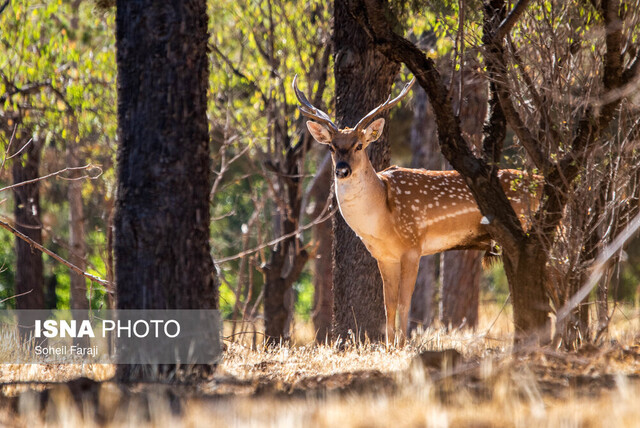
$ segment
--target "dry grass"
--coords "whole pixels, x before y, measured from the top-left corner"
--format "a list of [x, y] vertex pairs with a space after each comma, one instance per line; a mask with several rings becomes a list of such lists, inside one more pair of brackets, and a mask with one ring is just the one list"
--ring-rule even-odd
[[[92, 365], [63, 365], [59, 366], [13, 365], [0, 366], [0, 380], [5, 383], [0, 401], [0, 425], [37, 426], [45, 423], [49, 426], [310, 426], [551, 426], [584, 427], [640, 426], [640, 383], [636, 381], [640, 372], [638, 312], [630, 307], [616, 313], [609, 340], [599, 347], [588, 347], [575, 354], [549, 349], [515, 355], [510, 348], [511, 333], [508, 309], [500, 314], [500, 306], [490, 305], [481, 313], [481, 326], [475, 333], [466, 331], [448, 333], [439, 329], [429, 329], [405, 347], [388, 349], [379, 345], [351, 346], [343, 350], [330, 345], [317, 346], [309, 342], [312, 333], [306, 325], [298, 324], [295, 346], [256, 350], [241, 341], [231, 342], [213, 380], [185, 385], [152, 383], [120, 386], [112, 382], [75, 381], [66, 386], [5, 384], [13, 381], [64, 382], [82, 376], [99, 381], [108, 381], [114, 374], [114, 366]], [[424, 365], [415, 357], [421, 350], [438, 350], [456, 348], [464, 358], [464, 362], [450, 371]]]

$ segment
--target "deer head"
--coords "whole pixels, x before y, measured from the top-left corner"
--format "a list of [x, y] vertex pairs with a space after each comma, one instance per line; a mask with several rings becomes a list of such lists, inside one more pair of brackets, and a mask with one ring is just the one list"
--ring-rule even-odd
[[328, 145], [331, 152], [336, 178], [341, 180], [349, 178], [354, 172], [359, 170], [365, 163], [369, 162], [365, 150], [369, 144], [377, 140], [382, 134], [385, 122], [383, 118], [372, 120], [377, 116], [396, 105], [400, 100], [404, 98], [415, 82], [415, 78], [403, 88], [402, 92], [394, 99], [389, 98], [383, 103], [372, 110], [359, 121], [354, 128], [347, 128], [339, 129], [326, 113], [313, 106], [302, 92], [297, 88], [297, 74], [293, 81], [293, 87], [300, 105], [299, 110], [306, 117], [313, 119], [306, 122], [307, 127], [313, 138], [319, 143]]

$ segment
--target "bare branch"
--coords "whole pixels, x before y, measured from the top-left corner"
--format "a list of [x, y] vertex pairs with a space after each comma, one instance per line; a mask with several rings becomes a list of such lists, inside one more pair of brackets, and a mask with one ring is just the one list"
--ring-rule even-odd
[[7, 301], [15, 298], [18, 297], [31, 293], [34, 290], [32, 289], [25, 292], [15, 295], [9, 297], [4, 299], [0, 300], [0, 303], [3, 303]]
[[327, 202], [327, 206], [319, 216], [311, 222], [303, 226], [298, 227], [295, 231], [288, 233], [252, 249], [241, 252], [235, 255], [219, 259], [216, 259], [216, 263], [222, 263], [238, 259], [279, 243], [299, 234], [304, 231], [309, 229], [316, 225], [325, 221], [332, 217], [336, 213], [338, 209], [334, 208], [325, 214], [332, 197], [330, 197]]
[[96, 282], [104, 286], [109, 293], [112, 285], [110, 282], [96, 276], [88, 273], [79, 268], [43, 246], [17, 230], [9, 224], [1, 220], [0, 221], [0, 227], [4, 228], [19, 238], [26, 242], [32, 247], [37, 249], [53, 258], [68, 267], [74, 272], [87, 278], [93, 282]]
[[251, 87], [253, 89], [259, 93], [266, 107], [268, 103], [268, 99], [255, 82], [239, 70], [235, 66], [231, 60], [225, 55], [221, 52], [217, 46], [213, 44], [208, 44], [216, 54], [228, 65], [235, 75], [245, 80]]
[[634, 217], [634, 218], [620, 234], [616, 237], [614, 241], [604, 248], [596, 260], [591, 270], [591, 274], [586, 282], [577, 293], [573, 295], [569, 301], [557, 312], [557, 322], [560, 323], [586, 298], [605, 272], [607, 266], [607, 262], [619, 252], [627, 241], [640, 229], [640, 213]]
[[0, 192], [41, 181], [61, 174], [66, 172], [83, 170], [91, 168], [97, 168], [99, 171], [98, 175], [94, 176], [87, 175], [79, 177], [73, 178], [67, 178], [61, 177], [59, 178], [71, 181], [86, 179], [96, 179], [102, 175], [102, 168], [92, 164], [88, 164], [80, 167], [67, 167], [61, 170], [51, 173], [47, 175], [30, 180], [23, 181], [3, 188], [0, 188]]

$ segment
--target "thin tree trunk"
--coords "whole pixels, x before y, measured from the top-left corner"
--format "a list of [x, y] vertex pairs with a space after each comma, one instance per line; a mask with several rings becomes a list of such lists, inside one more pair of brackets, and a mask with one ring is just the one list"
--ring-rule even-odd
[[444, 261], [442, 301], [442, 311], [441, 318], [444, 325], [454, 328], [465, 327], [476, 328], [478, 320], [479, 288], [481, 273], [481, 260], [482, 252], [470, 250], [464, 251], [451, 251], [444, 253]]
[[117, 48], [119, 145], [118, 152], [118, 188], [114, 219], [115, 233], [114, 251], [117, 288], [117, 307], [121, 309], [214, 309], [218, 307], [218, 293], [209, 242], [209, 211], [210, 171], [208, 122], [206, 113], [209, 66], [207, 56], [207, 10], [205, 0], [155, 2], [151, 0], [136, 1], [118, 0], [116, 12], [116, 44]]
[[[332, 221], [329, 219], [316, 225], [313, 230], [314, 241], [317, 245], [313, 268], [314, 272], [314, 307], [312, 317], [314, 325], [316, 340], [322, 343], [331, 335], [333, 297], [332, 286], [333, 279], [332, 262], [333, 236]], [[311, 216], [317, 219], [330, 195], [330, 188], [333, 184], [332, 175], [332, 166], [328, 166], [315, 178], [316, 182], [311, 190], [316, 208]]]
[[546, 275], [546, 255], [537, 243], [531, 242], [532, 238], [527, 241], [516, 254], [503, 254], [503, 262], [510, 289], [513, 311], [515, 332], [514, 343], [519, 345], [524, 340], [543, 344], [550, 342], [550, 321], [549, 317], [550, 309], [548, 296], [545, 289]]
[[[20, 296], [15, 299], [15, 306], [17, 310], [36, 309], [45, 309], [43, 263], [42, 254], [17, 236], [15, 240], [16, 255], [15, 294]], [[14, 212], [16, 229], [37, 243], [42, 245], [42, 230], [39, 187], [39, 181], [14, 188]], [[36, 179], [39, 175], [39, 166], [42, 146], [39, 141], [32, 141], [27, 147], [22, 154], [14, 158], [12, 168], [13, 182], [18, 183], [29, 180]], [[13, 141], [16, 149], [23, 147], [26, 141]], [[29, 329], [21, 330], [23, 337], [29, 336]], [[25, 325], [22, 321], [20, 324]]]
[[[334, 334], [348, 340], [351, 333], [358, 340], [363, 340], [367, 336], [374, 341], [384, 339], [385, 312], [384, 311], [382, 282], [376, 262], [341, 216], [337, 214], [333, 222], [334, 238], [333, 291], [334, 297]], [[399, 70], [399, 65], [389, 60], [375, 49], [362, 29], [352, 17], [345, 2], [338, 1], [334, 3], [334, 41], [336, 96], [336, 114], [337, 122], [341, 127], [353, 126], [368, 112], [387, 98], [391, 90], [394, 79]], [[369, 155], [375, 170], [381, 170], [389, 165], [388, 126], [380, 140], [371, 145]]]
[[[71, 180], [69, 184], [67, 195], [69, 207], [69, 244], [70, 248], [69, 261], [84, 271], [86, 270], [86, 249], [84, 223], [84, 213], [82, 195], [82, 181], [78, 180]], [[87, 297], [87, 289], [85, 277], [70, 271], [70, 303], [71, 309], [78, 310], [88, 309], [89, 305], [89, 301]], [[81, 164], [78, 156], [76, 143], [72, 141], [67, 141], [66, 158], [67, 167], [77, 167]], [[76, 178], [81, 174], [78, 173], [70, 178]]]

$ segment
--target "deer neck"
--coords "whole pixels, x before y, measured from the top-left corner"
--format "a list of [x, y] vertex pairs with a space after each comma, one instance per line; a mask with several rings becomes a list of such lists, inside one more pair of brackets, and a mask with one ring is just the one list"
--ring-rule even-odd
[[349, 226], [362, 238], [377, 235], [381, 218], [386, 207], [386, 196], [385, 185], [376, 173], [370, 162], [366, 162], [365, 166], [354, 172], [347, 179], [335, 179], [336, 194], [341, 214]]

